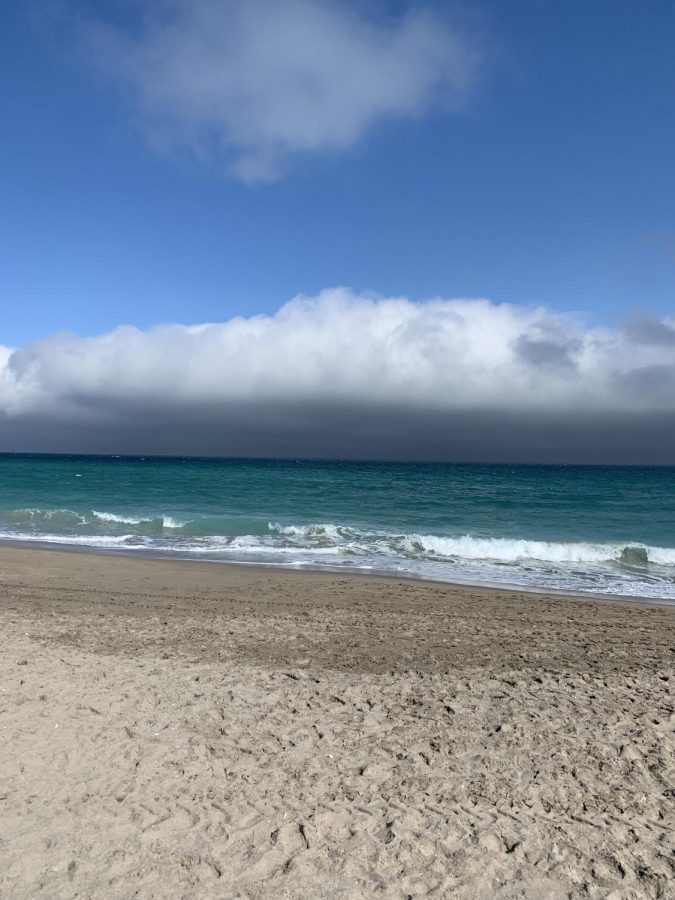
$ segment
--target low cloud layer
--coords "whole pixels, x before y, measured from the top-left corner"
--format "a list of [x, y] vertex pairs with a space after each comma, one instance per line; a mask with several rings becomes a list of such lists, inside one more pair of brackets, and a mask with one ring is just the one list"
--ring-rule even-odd
[[94, 63], [133, 91], [140, 116], [139, 125], [153, 143], [191, 148], [196, 154], [225, 159], [229, 172], [247, 182], [272, 181], [281, 176], [290, 158], [297, 154], [344, 151], [353, 147], [375, 126], [388, 119], [419, 117], [435, 107], [456, 108], [475, 80], [479, 57], [473, 45], [436, 12], [416, 5], [395, 17], [385, 14], [385, 5], [343, 3], [332, 0], [161, 0], [145, 7], [141, 25], [123, 27], [106, 22], [89, 23], [83, 31]]
[[90, 339], [61, 333], [18, 349], [0, 347], [0, 449], [40, 451], [492, 460], [519, 461], [675, 463], [675, 320], [637, 317], [620, 330], [587, 328], [578, 320], [549, 311], [477, 300], [435, 300], [416, 304], [404, 298], [367, 298], [336, 288], [313, 298], [298, 297], [274, 314], [194, 326], [164, 325], [145, 332], [128, 326]]

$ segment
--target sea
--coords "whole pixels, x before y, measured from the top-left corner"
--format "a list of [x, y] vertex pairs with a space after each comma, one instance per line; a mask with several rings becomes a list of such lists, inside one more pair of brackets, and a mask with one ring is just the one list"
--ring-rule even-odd
[[0, 454], [0, 539], [3, 543], [81, 548], [99, 551], [256, 565], [369, 572], [461, 583], [515, 586], [525, 589], [597, 594], [675, 602], [675, 468], [655, 467], [510, 465], [383, 462]]

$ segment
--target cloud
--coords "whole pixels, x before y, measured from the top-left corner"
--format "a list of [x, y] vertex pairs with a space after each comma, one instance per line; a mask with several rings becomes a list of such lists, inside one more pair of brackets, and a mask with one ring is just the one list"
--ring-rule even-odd
[[293, 155], [345, 151], [355, 146], [372, 128], [389, 119], [419, 117], [436, 107], [454, 108], [461, 103], [475, 80], [480, 58], [474, 42], [434, 11], [415, 5], [397, 16], [388, 15], [380, 4], [349, 3], [325, 0], [161, 0], [144, 8], [145, 16], [135, 27], [90, 21], [82, 30], [93, 62], [133, 91], [141, 117], [141, 126], [152, 143], [189, 148], [201, 155], [224, 157], [231, 174], [247, 182], [272, 181], [279, 178]]
[[662, 341], [645, 343], [640, 332], [585, 327], [579, 320], [544, 309], [463, 299], [413, 302], [405, 298], [360, 297], [346, 289], [332, 289], [311, 298], [298, 296], [275, 314], [193, 326], [162, 325], [145, 332], [128, 326], [89, 339], [61, 333], [19, 349], [0, 348], [0, 449], [115, 452], [374, 457], [621, 462], [675, 462], [675, 344]]
[[661, 321], [643, 314], [633, 316], [626, 326], [627, 333], [632, 341], [641, 344], [675, 346], [675, 322]]

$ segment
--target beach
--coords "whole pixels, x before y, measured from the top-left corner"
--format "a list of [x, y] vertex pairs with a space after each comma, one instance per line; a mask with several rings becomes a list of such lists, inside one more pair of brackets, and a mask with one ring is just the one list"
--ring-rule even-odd
[[3, 547], [0, 551], [1, 706], [0, 717], [0, 897], [278, 898], [445, 897], [466, 898], [651, 898], [671, 896], [675, 864], [675, 607], [588, 599], [357, 575]]

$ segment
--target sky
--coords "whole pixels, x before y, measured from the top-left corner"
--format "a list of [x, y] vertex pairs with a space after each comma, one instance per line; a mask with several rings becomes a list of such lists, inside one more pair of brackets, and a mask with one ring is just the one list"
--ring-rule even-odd
[[109, 451], [675, 463], [675, 63], [672, 52], [675, 6], [665, 0], [518, 0], [464, 3], [391, 0], [115, 0], [0, 0], [1, 111], [0, 157], [0, 449]]

